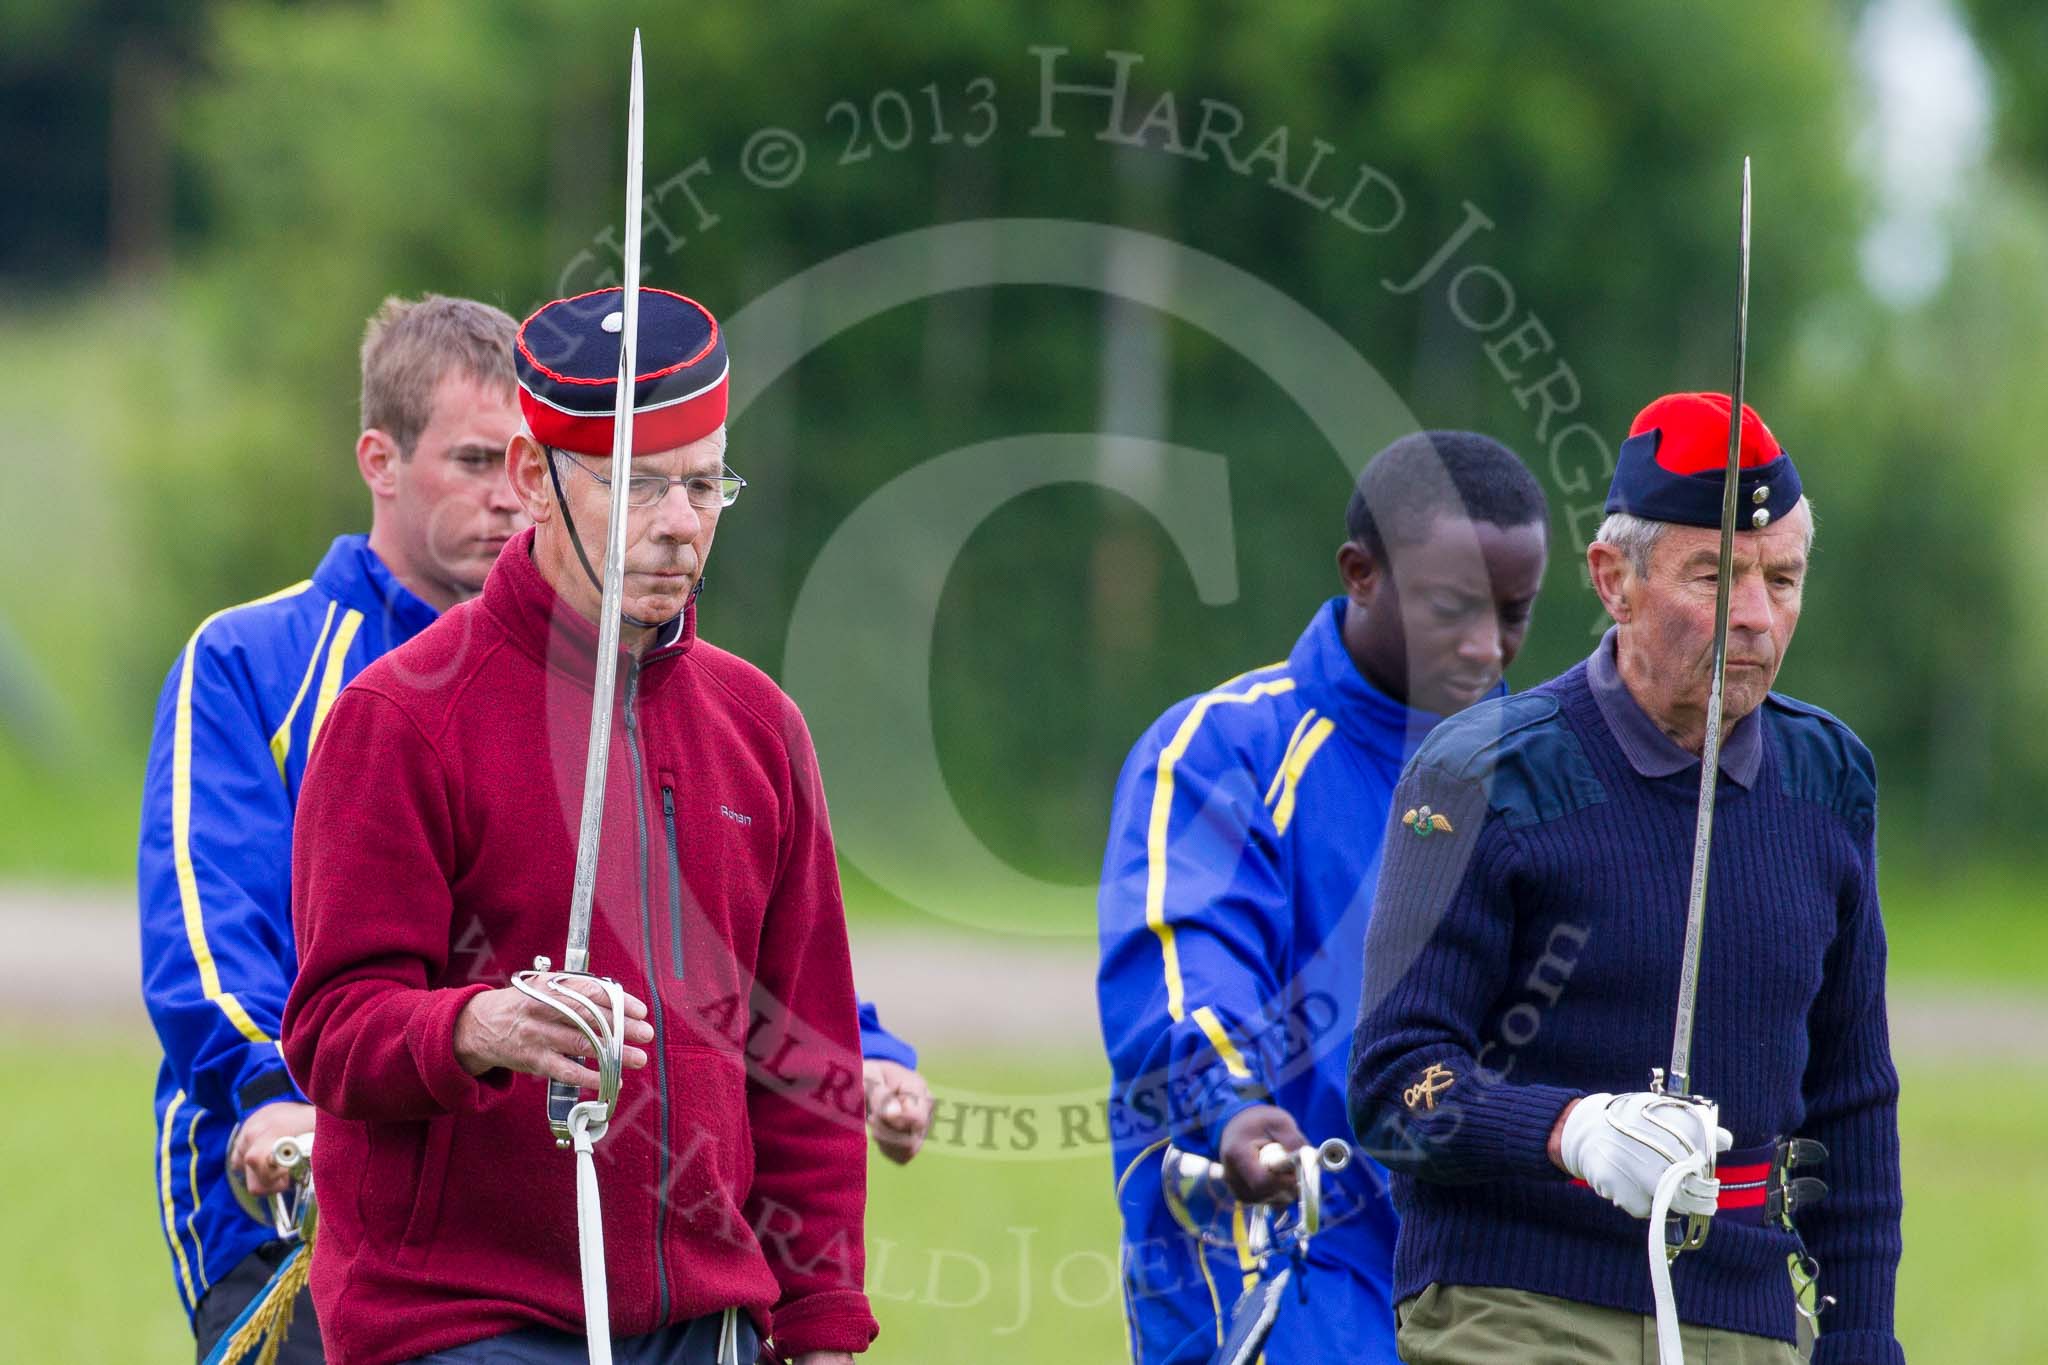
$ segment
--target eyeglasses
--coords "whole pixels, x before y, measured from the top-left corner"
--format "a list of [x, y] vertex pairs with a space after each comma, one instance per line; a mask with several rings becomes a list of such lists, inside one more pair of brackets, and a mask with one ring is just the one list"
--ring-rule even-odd
[[[654, 507], [665, 497], [670, 487], [679, 484], [684, 487], [687, 499], [695, 507], [706, 510], [726, 508], [733, 505], [747, 481], [728, 469], [721, 475], [694, 475], [674, 477], [655, 474], [636, 474], [629, 477], [627, 483], [627, 505], [632, 508], [645, 509]], [[605, 488], [610, 488], [611, 479], [586, 465], [571, 453], [545, 445], [544, 450], [561, 456]]]

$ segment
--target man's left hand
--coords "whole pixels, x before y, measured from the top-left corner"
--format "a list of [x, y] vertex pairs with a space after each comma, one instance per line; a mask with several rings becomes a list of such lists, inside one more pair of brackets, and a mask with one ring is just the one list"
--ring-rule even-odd
[[894, 1062], [876, 1059], [864, 1060], [864, 1083], [867, 1124], [881, 1152], [896, 1164], [905, 1164], [918, 1152], [929, 1130], [932, 1102], [928, 1086], [919, 1073]]
[[314, 1131], [315, 1111], [312, 1105], [291, 1101], [278, 1101], [255, 1110], [241, 1125], [230, 1158], [230, 1168], [240, 1174], [250, 1192], [259, 1197], [283, 1192], [291, 1183], [290, 1174], [272, 1160], [272, 1149], [278, 1138], [299, 1136]]

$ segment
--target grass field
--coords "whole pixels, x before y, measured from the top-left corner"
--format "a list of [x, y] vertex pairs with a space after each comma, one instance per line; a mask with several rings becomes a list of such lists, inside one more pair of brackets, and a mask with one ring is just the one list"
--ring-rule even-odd
[[[0, 1090], [17, 1101], [0, 1134], [0, 1200], [8, 1230], [0, 1266], [0, 1360], [11, 1362], [189, 1362], [191, 1345], [171, 1287], [150, 1178], [149, 1092], [154, 1060], [146, 1046], [130, 1041], [83, 1042], [63, 1054], [17, 1040], [0, 1047]], [[1120, 1315], [1109, 1264], [1114, 1237], [1101, 1154], [1042, 1161], [991, 1161], [933, 1148], [905, 1170], [876, 1164], [871, 1187], [869, 1287], [883, 1331], [871, 1359], [1095, 1365], [1124, 1360]], [[2048, 1074], [1921, 1066], [1906, 1074], [1907, 1253], [1900, 1284], [1899, 1334], [1916, 1362], [2029, 1365], [2042, 1359], [2034, 1294], [2048, 1281], [2048, 1174], [2036, 1160], [2048, 1120]], [[1102, 1066], [1086, 1055], [1055, 1061], [933, 1053], [926, 1060], [935, 1088], [1024, 1095], [1095, 1085]]]

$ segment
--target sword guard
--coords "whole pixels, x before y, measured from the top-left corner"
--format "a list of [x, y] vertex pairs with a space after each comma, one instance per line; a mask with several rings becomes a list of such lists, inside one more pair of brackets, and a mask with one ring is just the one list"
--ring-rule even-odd
[[[1658, 1067], [1651, 1070], [1650, 1092], [1663, 1097], [1671, 1104], [1701, 1108], [1707, 1111], [1706, 1134], [1709, 1145], [1704, 1176], [1713, 1178], [1718, 1153], [1712, 1150], [1714, 1128], [1718, 1126], [1718, 1103], [1703, 1096], [1672, 1091], [1665, 1069]], [[1668, 1219], [1665, 1228], [1667, 1256], [1673, 1260], [1686, 1251], [1696, 1250], [1703, 1246], [1711, 1225], [1711, 1215], [1691, 1214], [1681, 1218], [1675, 1215]]]
[[[1175, 1223], [1203, 1244], [1236, 1251], [1262, 1264], [1273, 1251], [1302, 1249], [1321, 1227], [1323, 1203], [1322, 1176], [1345, 1169], [1353, 1160], [1353, 1150], [1347, 1141], [1334, 1138], [1290, 1150], [1279, 1143], [1267, 1143], [1257, 1153], [1261, 1166], [1270, 1171], [1293, 1169], [1297, 1175], [1296, 1197], [1290, 1205], [1242, 1205], [1229, 1190], [1222, 1165], [1208, 1157], [1168, 1144], [1161, 1165], [1162, 1196]], [[1243, 1238], [1239, 1241], [1233, 1215], [1243, 1213]], [[1220, 1231], [1226, 1225], [1234, 1225], [1230, 1234]]]
[[[538, 958], [536, 969], [514, 974], [511, 984], [522, 993], [551, 1007], [573, 1025], [584, 1037], [597, 1064], [599, 1080], [597, 1101], [584, 1101], [578, 1088], [553, 1079], [548, 1082], [546, 1106], [550, 1127], [558, 1147], [567, 1148], [581, 1139], [593, 1143], [603, 1136], [616, 1103], [622, 1077], [626, 1025], [623, 989], [617, 981], [590, 973], [547, 970], [545, 958]], [[602, 1001], [574, 987], [571, 983], [589, 982], [598, 985]]]
[[1711, 1216], [1693, 1214], [1686, 1215], [1682, 1221], [1675, 1215], [1667, 1221], [1665, 1229], [1667, 1259], [1675, 1261], [1684, 1252], [1696, 1250], [1704, 1245], [1711, 1225]]
[[1648, 1088], [1651, 1093], [1694, 1105], [1716, 1105], [1714, 1101], [1689, 1091], [1689, 1077], [1667, 1072], [1663, 1067], [1652, 1067], [1650, 1074], [1650, 1083]]

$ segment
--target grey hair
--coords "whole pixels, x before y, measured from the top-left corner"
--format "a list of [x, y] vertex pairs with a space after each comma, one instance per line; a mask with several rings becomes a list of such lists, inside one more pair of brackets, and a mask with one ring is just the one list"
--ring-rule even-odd
[[1624, 512], [1614, 512], [1607, 515], [1598, 529], [1593, 543], [1605, 543], [1620, 551], [1626, 556], [1638, 576], [1647, 574], [1652, 554], [1669, 523], [1646, 519]]
[[[1625, 554], [1637, 575], [1647, 574], [1654, 550], [1670, 523], [1643, 518], [1626, 512], [1613, 512], [1605, 517], [1594, 537], [1594, 543], [1606, 543]], [[1802, 497], [1798, 505], [1807, 508], [1809, 518], [1805, 546], [1806, 554], [1811, 555], [1818, 518], [1809, 499]]]

